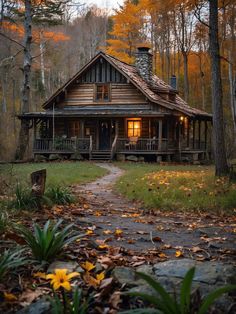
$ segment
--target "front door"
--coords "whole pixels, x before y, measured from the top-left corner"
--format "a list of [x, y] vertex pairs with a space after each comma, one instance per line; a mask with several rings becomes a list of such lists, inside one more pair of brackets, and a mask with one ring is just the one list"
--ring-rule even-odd
[[99, 149], [102, 150], [109, 150], [110, 148], [110, 122], [109, 120], [99, 121]]

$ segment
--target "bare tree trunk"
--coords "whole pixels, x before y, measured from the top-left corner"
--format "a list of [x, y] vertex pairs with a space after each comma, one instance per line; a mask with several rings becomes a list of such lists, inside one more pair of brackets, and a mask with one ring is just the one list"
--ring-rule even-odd
[[225, 147], [224, 130], [223, 108], [222, 105], [222, 85], [221, 78], [220, 55], [219, 49], [218, 30], [218, 0], [209, 0], [209, 7], [210, 11], [209, 18], [209, 43], [211, 62], [212, 89], [213, 128], [213, 141], [215, 157], [215, 176], [223, 176], [229, 174], [229, 169], [227, 163]]
[[[30, 106], [30, 96], [31, 74], [31, 68], [32, 58], [31, 54], [32, 32], [32, 17], [31, 13], [32, 9], [32, 5], [31, 0], [25, 0], [25, 7], [24, 30], [24, 53], [23, 76], [22, 99], [22, 113], [26, 113], [29, 112]], [[29, 140], [29, 120], [23, 119], [21, 122], [21, 126], [19, 136], [18, 144], [15, 156], [16, 159], [21, 160], [24, 158], [26, 150]]]
[[45, 72], [44, 55], [44, 51], [43, 34], [43, 30], [40, 30], [40, 62], [41, 76], [41, 80], [43, 87], [44, 90], [45, 88]]
[[189, 100], [189, 86], [188, 69], [188, 53], [184, 51], [182, 51], [183, 58], [184, 64], [184, 98], [187, 103]]

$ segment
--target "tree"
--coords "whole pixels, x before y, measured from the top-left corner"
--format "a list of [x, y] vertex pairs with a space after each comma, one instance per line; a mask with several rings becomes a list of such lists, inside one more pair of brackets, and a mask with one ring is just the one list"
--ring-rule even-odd
[[215, 172], [216, 176], [223, 176], [228, 174], [229, 168], [227, 163], [225, 147], [224, 130], [223, 108], [222, 103], [222, 92], [221, 69], [221, 64], [219, 44], [218, 33], [218, 0], [209, 0], [209, 44], [211, 63], [212, 90], [212, 100], [213, 122], [213, 142], [215, 157]]

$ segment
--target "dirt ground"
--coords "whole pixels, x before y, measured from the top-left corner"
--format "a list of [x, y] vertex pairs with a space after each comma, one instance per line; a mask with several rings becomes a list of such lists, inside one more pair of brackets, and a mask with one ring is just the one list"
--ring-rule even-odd
[[[179, 257], [175, 254], [201, 261], [210, 260], [235, 261], [236, 249], [235, 242], [236, 244], [236, 221], [232, 217], [219, 217], [211, 214], [167, 212], [155, 211], [151, 212], [144, 209], [139, 204], [129, 201], [122, 196], [116, 194], [113, 190], [113, 186], [116, 180], [123, 174], [123, 170], [120, 169], [111, 164], [101, 163], [97, 166], [99, 166], [109, 170], [109, 174], [91, 183], [81, 186], [74, 186], [73, 191], [84, 199], [84, 210], [82, 216], [75, 221], [79, 224], [87, 224], [97, 239], [102, 240], [111, 246], [118, 246], [138, 253], [147, 253], [154, 250], [164, 253], [161, 257], [170, 259]], [[117, 237], [109, 236], [118, 230]]]

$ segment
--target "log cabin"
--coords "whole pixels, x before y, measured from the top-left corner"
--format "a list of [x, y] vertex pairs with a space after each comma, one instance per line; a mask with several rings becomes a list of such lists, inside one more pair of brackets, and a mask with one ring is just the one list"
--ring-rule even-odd
[[176, 87], [176, 77], [172, 76], [170, 86], [152, 73], [152, 55], [147, 47], [138, 47], [134, 66], [121, 61], [101, 51], [94, 57], [77, 73], [61, 87], [44, 103], [42, 112], [32, 112], [19, 115], [19, 119], [30, 119], [33, 130], [33, 156], [42, 155], [48, 157], [52, 154], [59, 154], [68, 158], [78, 155], [91, 160], [110, 160], [115, 159], [122, 160], [136, 158], [136, 160], [175, 161], [191, 161], [198, 162], [210, 157], [211, 151], [211, 124], [212, 118], [211, 114], [189, 106], [178, 94]]

